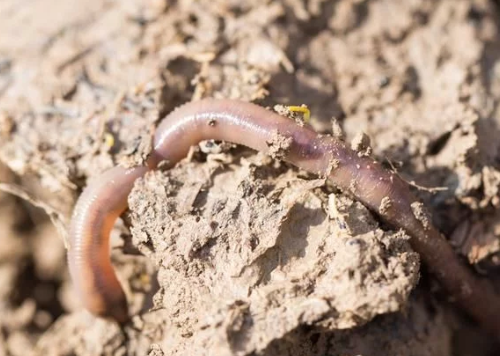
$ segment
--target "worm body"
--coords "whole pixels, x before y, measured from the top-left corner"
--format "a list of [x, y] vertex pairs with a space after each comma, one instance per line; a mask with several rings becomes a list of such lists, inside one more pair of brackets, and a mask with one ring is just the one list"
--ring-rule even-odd
[[164, 161], [169, 168], [186, 156], [191, 146], [208, 139], [224, 140], [269, 153], [279, 151], [279, 157], [303, 169], [329, 178], [341, 190], [347, 191], [394, 227], [403, 229], [412, 237], [410, 242], [426, 264], [457, 302], [482, 324], [500, 338], [500, 300], [488, 285], [483, 285], [457, 258], [449, 244], [433, 225], [416, 214], [413, 207], [418, 203], [407, 183], [372, 159], [360, 156], [343, 142], [330, 136], [319, 135], [308, 126], [299, 126], [293, 121], [254, 104], [232, 100], [206, 99], [179, 107], [162, 120], [155, 134], [154, 147], [146, 166], [129, 169], [113, 168], [85, 189], [76, 206], [71, 225], [68, 257], [71, 275], [86, 308], [94, 314], [110, 317], [122, 323], [128, 319], [126, 298], [111, 266], [109, 254], [109, 232], [115, 220], [127, 207], [127, 198], [135, 180]]
[[144, 166], [130, 169], [115, 167], [106, 172], [85, 189], [79, 198], [74, 210], [70, 228], [70, 236], [68, 250], [68, 259], [70, 273], [77, 292], [86, 308], [93, 313], [100, 316], [112, 318], [120, 322], [126, 322], [128, 313], [127, 303], [125, 295], [111, 264], [109, 253], [109, 234], [117, 218], [128, 207], [127, 198], [136, 179], [144, 175], [147, 170]]

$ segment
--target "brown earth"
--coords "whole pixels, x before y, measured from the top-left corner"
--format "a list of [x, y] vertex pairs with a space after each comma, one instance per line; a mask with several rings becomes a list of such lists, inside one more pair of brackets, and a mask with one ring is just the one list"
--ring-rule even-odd
[[301, 0], [259, 1], [216, 0], [36, 1], [0, 1], [0, 327], [0, 355], [22, 355], [368, 355], [485, 356], [498, 354], [490, 338], [454, 307], [412, 250], [404, 233], [390, 230], [364, 207], [325, 182], [270, 157], [233, 145], [208, 142], [193, 149], [189, 157], [171, 170], [155, 171], [137, 182], [129, 199], [130, 209], [113, 231], [112, 259], [127, 292], [134, 317], [124, 331], [81, 310], [67, 273], [64, 248], [65, 226], [76, 198], [88, 179], [117, 164], [142, 161], [151, 148], [151, 134], [161, 118], [180, 103], [204, 97], [228, 97], [257, 102], [265, 106], [306, 104], [312, 112], [311, 123], [319, 132], [341, 135], [367, 150], [368, 137], [374, 155], [415, 185], [415, 191], [433, 214], [433, 220], [472, 269], [497, 283], [500, 260], [500, 103], [500, 5], [494, 1]]

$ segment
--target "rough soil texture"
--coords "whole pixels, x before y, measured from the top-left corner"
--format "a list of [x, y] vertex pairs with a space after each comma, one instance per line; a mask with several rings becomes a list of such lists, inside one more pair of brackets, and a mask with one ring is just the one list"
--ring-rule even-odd
[[370, 211], [324, 181], [278, 161], [288, 142], [281, 142], [271, 158], [234, 145], [205, 142], [173, 169], [153, 172], [137, 182], [129, 199], [130, 209], [112, 231], [112, 259], [125, 288], [134, 318], [124, 331], [81, 310], [67, 273], [63, 231], [77, 196], [88, 179], [117, 164], [140, 163], [151, 149], [151, 135], [159, 119], [179, 104], [204, 97], [228, 97], [257, 102], [265, 106], [306, 104], [312, 112], [311, 123], [318, 132], [344, 136], [364, 155], [372, 155], [412, 183], [436, 225], [444, 232], [459, 254], [480, 273], [495, 282], [500, 261], [500, 102], [500, 6], [494, 1], [309, 0], [253, 1], [226, 0], [24, 1], [0, 1], [0, 333], [0, 355], [273, 355], [308, 356], [365, 355], [486, 356], [498, 354], [488, 337], [451, 305], [411, 248], [405, 233], [388, 229]]

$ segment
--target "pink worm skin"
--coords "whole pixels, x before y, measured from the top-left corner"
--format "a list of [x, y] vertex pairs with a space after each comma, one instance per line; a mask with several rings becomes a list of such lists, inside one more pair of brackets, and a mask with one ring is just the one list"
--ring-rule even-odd
[[411, 206], [417, 200], [411, 192], [407, 183], [372, 159], [360, 156], [335, 137], [318, 135], [308, 126], [300, 126], [288, 119], [254, 104], [233, 100], [207, 99], [182, 105], [164, 118], [158, 128], [154, 138], [154, 148], [146, 165], [128, 169], [116, 167], [106, 172], [84, 190], [77, 203], [72, 217], [68, 250], [68, 258], [71, 276], [85, 307], [94, 314], [124, 323], [129, 319], [126, 297], [111, 265], [109, 251], [109, 233], [115, 221], [128, 207], [127, 199], [135, 180], [164, 160], [169, 168], [186, 156], [191, 146], [208, 139], [223, 140], [243, 145], [258, 151], [269, 152], [271, 144], [277, 137], [286, 139], [289, 144], [283, 151], [283, 159], [305, 170], [327, 177], [340, 189], [349, 192], [393, 227], [405, 230], [410, 235], [412, 248], [420, 254], [422, 260], [460, 306], [500, 340], [500, 300], [489, 284], [480, 280], [461, 263], [446, 240], [432, 224], [424, 223], [416, 217]]

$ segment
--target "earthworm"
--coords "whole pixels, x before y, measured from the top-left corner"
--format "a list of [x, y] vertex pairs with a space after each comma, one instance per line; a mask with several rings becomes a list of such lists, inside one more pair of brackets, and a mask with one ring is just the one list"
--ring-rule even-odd
[[109, 245], [109, 233], [115, 221], [127, 208], [127, 199], [135, 180], [162, 162], [169, 169], [186, 156], [191, 146], [208, 139], [222, 140], [238, 144], [276, 156], [302, 169], [328, 178], [341, 190], [349, 193], [394, 228], [402, 229], [411, 237], [410, 242], [413, 249], [420, 254], [422, 260], [456, 302], [484, 327], [500, 339], [500, 300], [490, 284], [480, 280], [460, 261], [446, 240], [422, 211], [422, 206], [411, 192], [408, 184], [392, 171], [386, 169], [378, 162], [351, 149], [340, 139], [326, 135], [320, 135], [307, 125], [298, 125], [294, 121], [254, 104], [235, 100], [204, 99], [186, 104], [176, 109], [163, 119], [155, 132], [153, 149], [145, 165], [129, 169], [118, 167], [112, 168], [86, 187], [77, 202], [71, 222], [68, 255], [71, 276], [85, 307], [93, 314], [113, 319], [122, 324], [129, 319], [126, 297], [110, 262]]

